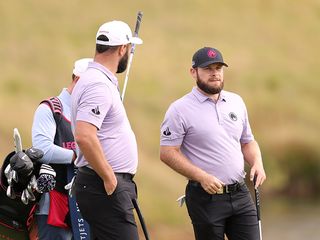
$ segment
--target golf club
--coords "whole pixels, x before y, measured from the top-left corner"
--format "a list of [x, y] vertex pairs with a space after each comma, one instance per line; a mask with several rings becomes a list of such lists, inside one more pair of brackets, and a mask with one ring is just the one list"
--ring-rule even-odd
[[22, 151], [22, 143], [21, 138], [19, 132], [17, 128], [14, 128], [14, 132], [13, 137], [14, 137], [15, 149], [16, 153], [20, 151]]
[[[121, 98], [123, 102], [127, 85], [128, 81], [129, 73], [131, 66], [135, 49], [135, 44], [132, 44], [132, 46], [129, 58], [128, 63], [127, 69], [124, 82], [124, 86], [123, 88]], [[137, 19], [134, 33], [134, 37], [137, 37], [138, 35], [139, 30], [143, 14], [141, 11], [139, 11], [137, 17]]]
[[260, 240], [262, 240], [262, 230], [260, 214], [260, 194], [258, 188], [255, 187], [256, 183], [256, 175], [254, 178], [253, 184], [254, 183], [255, 199], [256, 208], [257, 212], [257, 216], [259, 227]]
[[146, 225], [138, 204], [136, 199], [132, 199], [132, 204], [133, 202], [134, 207], [136, 210], [141, 226], [146, 240], [149, 240], [149, 236], [147, 230]]

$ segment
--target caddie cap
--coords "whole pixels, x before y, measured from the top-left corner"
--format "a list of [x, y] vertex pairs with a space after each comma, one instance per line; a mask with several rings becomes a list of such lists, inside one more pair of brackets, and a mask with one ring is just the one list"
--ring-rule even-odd
[[222, 53], [221, 55], [220, 51], [214, 48], [208, 47], [204, 47], [195, 52], [192, 59], [192, 67], [194, 68], [198, 67], [202, 68], [214, 63], [220, 63], [227, 67], [229, 66], [223, 61]]
[[86, 71], [86, 70], [90, 61], [91, 62], [94, 60], [91, 58], [81, 58], [83, 59], [78, 59], [80, 60], [75, 61], [73, 70], [73, 74], [77, 76], [81, 76], [79, 75], [81, 74]]
[[[113, 21], [104, 23], [104, 24], [100, 26], [96, 35], [96, 42], [97, 44], [109, 46], [115, 46], [124, 45], [129, 43], [136, 44], [141, 44], [143, 43], [142, 39], [141, 39], [137, 37], [133, 37], [132, 34], [130, 27], [125, 23], [121, 21], [117, 21], [115, 20]], [[107, 41], [99, 40], [97, 38], [101, 35], [105, 36], [108, 40]]]

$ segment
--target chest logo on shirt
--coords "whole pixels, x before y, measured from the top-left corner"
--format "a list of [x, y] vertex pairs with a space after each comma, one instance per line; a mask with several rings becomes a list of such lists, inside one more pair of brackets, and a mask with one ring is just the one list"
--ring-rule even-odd
[[229, 115], [230, 119], [233, 121], [237, 121], [238, 117], [237, 116], [234, 112], [230, 112]]
[[171, 134], [170, 129], [169, 131], [169, 127], [167, 127], [165, 131], [164, 130], [163, 135], [168, 136], [172, 135]]
[[99, 106], [97, 106], [97, 107], [91, 110], [95, 115], [100, 115]]

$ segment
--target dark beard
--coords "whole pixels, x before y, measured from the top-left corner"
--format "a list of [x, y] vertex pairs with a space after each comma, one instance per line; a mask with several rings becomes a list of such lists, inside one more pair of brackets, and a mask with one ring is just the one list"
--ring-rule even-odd
[[204, 92], [211, 95], [212, 94], [219, 94], [222, 90], [224, 86], [224, 82], [222, 82], [220, 87], [211, 87], [205, 83], [200, 80], [199, 79], [198, 77], [196, 84], [197, 83], [198, 88], [200, 89]]
[[118, 66], [116, 74], [117, 73], [122, 73], [126, 70], [128, 62], [128, 51], [120, 60]]

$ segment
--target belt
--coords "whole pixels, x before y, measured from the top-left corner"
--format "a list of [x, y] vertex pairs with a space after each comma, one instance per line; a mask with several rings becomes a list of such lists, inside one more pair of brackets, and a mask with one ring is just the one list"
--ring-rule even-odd
[[[216, 194], [226, 194], [236, 192], [240, 190], [241, 186], [242, 186], [246, 183], [242, 182], [235, 182], [237, 183], [226, 185], [224, 186], [217, 191]], [[189, 185], [194, 186], [192, 187], [197, 187], [202, 188], [201, 184], [198, 182], [191, 180], [189, 180]]]
[[[86, 167], [79, 167], [78, 170], [80, 172], [87, 175], [98, 176], [98, 175], [94, 170], [90, 168], [85, 166]], [[132, 180], [134, 176], [133, 174], [127, 173], [115, 173], [116, 177], [121, 178], [127, 180]]]

